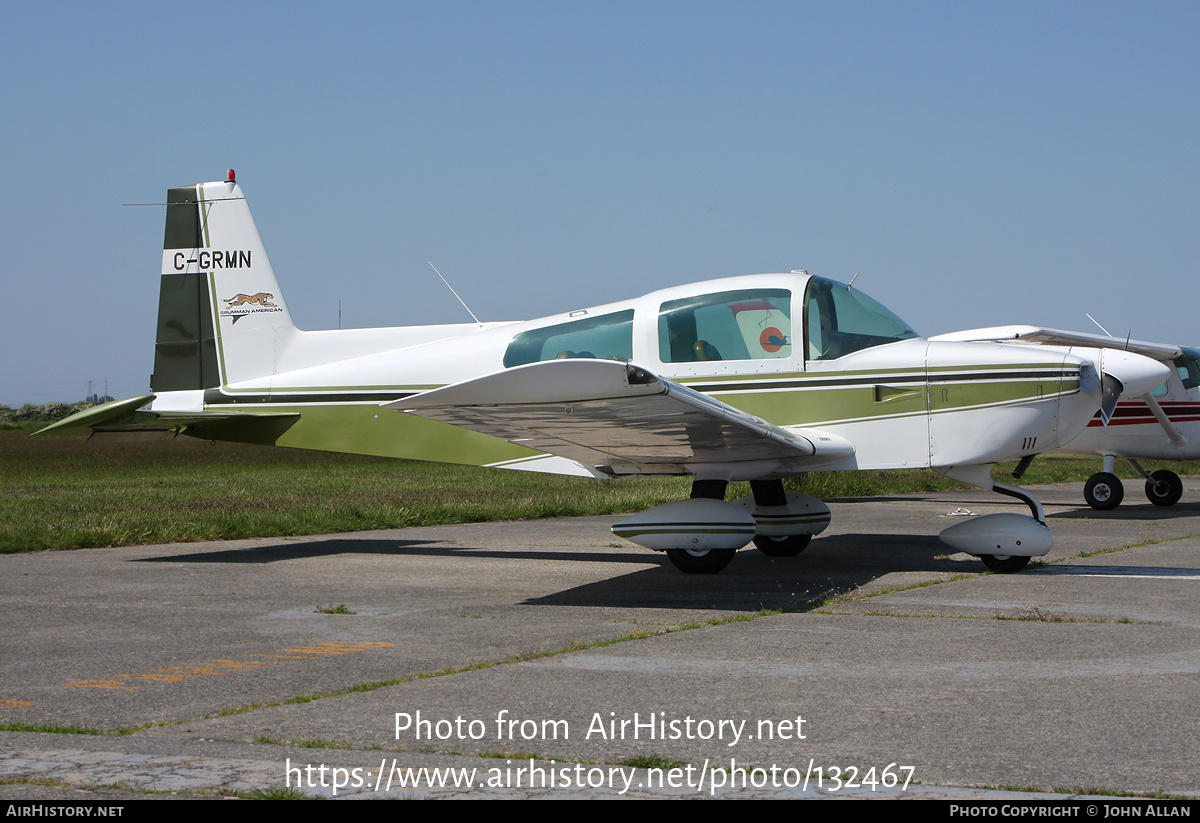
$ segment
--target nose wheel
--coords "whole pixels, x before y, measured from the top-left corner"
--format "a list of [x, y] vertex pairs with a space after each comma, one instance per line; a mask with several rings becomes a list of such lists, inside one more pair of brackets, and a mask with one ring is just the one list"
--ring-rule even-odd
[[1180, 500], [1183, 490], [1183, 484], [1178, 475], [1168, 470], [1160, 470], [1151, 474], [1147, 480], [1145, 490], [1147, 498], [1154, 504], [1160, 506], [1172, 506]]
[[990, 571], [999, 574], [1010, 574], [1019, 572], [1027, 566], [1031, 558], [1026, 556], [989, 555], [985, 554], [978, 557]]

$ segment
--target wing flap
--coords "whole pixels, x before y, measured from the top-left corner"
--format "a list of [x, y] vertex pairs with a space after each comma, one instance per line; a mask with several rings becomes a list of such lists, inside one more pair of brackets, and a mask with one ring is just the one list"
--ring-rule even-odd
[[853, 454], [853, 447], [842, 438], [822, 432], [784, 429], [633, 365], [612, 361], [574, 359], [530, 364], [392, 402], [387, 407], [477, 431], [596, 468], [605, 473], [686, 474], [700, 466], [775, 463], [781, 473], [802, 471], [842, 460]]

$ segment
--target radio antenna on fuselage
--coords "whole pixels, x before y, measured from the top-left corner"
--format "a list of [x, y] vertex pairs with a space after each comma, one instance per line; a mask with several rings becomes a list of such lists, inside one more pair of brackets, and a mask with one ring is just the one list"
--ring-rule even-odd
[[442, 281], [450, 290], [471, 316], [478, 326], [483, 327], [482, 323], [448, 282], [445, 278], [431, 261], [427, 261]]
[[1107, 335], [1110, 337], [1114, 336], [1106, 329], [1093, 317], [1089, 313], [1085, 312], [1085, 315]]
[[[1090, 313], [1085, 312], [1085, 316], [1086, 316], [1101, 329], [1104, 333], [1110, 337], [1114, 336], [1089, 314]], [[1131, 328], [1127, 333], [1125, 344], [1123, 350], [1128, 351], [1132, 332]]]

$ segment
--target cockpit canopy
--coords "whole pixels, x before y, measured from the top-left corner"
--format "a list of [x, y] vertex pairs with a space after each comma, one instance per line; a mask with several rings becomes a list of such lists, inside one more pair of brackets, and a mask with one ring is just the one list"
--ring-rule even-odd
[[[727, 361], [792, 360], [802, 352], [807, 360], [833, 360], [862, 349], [917, 337], [904, 321], [865, 294], [841, 283], [817, 277], [808, 277], [803, 300], [804, 323], [793, 326], [793, 288], [774, 287], [784, 275], [764, 283], [766, 275], [720, 281], [724, 289], [658, 301], [655, 294], [637, 301], [638, 329], [656, 321], [659, 362], [668, 364]], [[628, 362], [634, 359], [634, 337], [650, 342], [642, 333], [635, 335], [635, 309], [630, 308], [589, 316], [586, 310], [573, 312], [569, 320], [520, 332], [513, 337], [502, 360], [506, 368], [545, 360], [572, 358], [607, 359]], [[803, 339], [794, 338], [797, 331], [803, 332]], [[782, 285], [800, 284], [783, 280]], [[746, 283], [744, 288], [728, 287]]]

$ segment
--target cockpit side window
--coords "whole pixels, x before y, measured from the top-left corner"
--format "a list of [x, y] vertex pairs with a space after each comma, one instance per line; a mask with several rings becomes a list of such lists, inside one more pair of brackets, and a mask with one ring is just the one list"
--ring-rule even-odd
[[1200, 351], [1189, 348], [1182, 348], [1183, 356], [1176, 358], [1173, 362], [1181, 379], [1184, 389], [1190, 389], [1200, 386]]
[[665, 363], [735, 360], [785, 359], [792, 355], [792, 332], [790, 315], [791, 291], [786, 289], [747, 289], [708, 294], [669, 301], [661, 304], [658, 324], [660, 359]]
[[628, 362], [632, 357], [632, 335], [634, 310], [629, 310], [567, 322], [523, 332], [516, 335], [507, 348], [503, 362], [506, 368], [545, 360], [575, 358], [607, 359]]
[[862, 292], [825, 278], [811, 277], [805, 293], [806, 339], [806, 357], [810, 360], [832, 360], [860, 350], [918, 336], [903, 320]]

